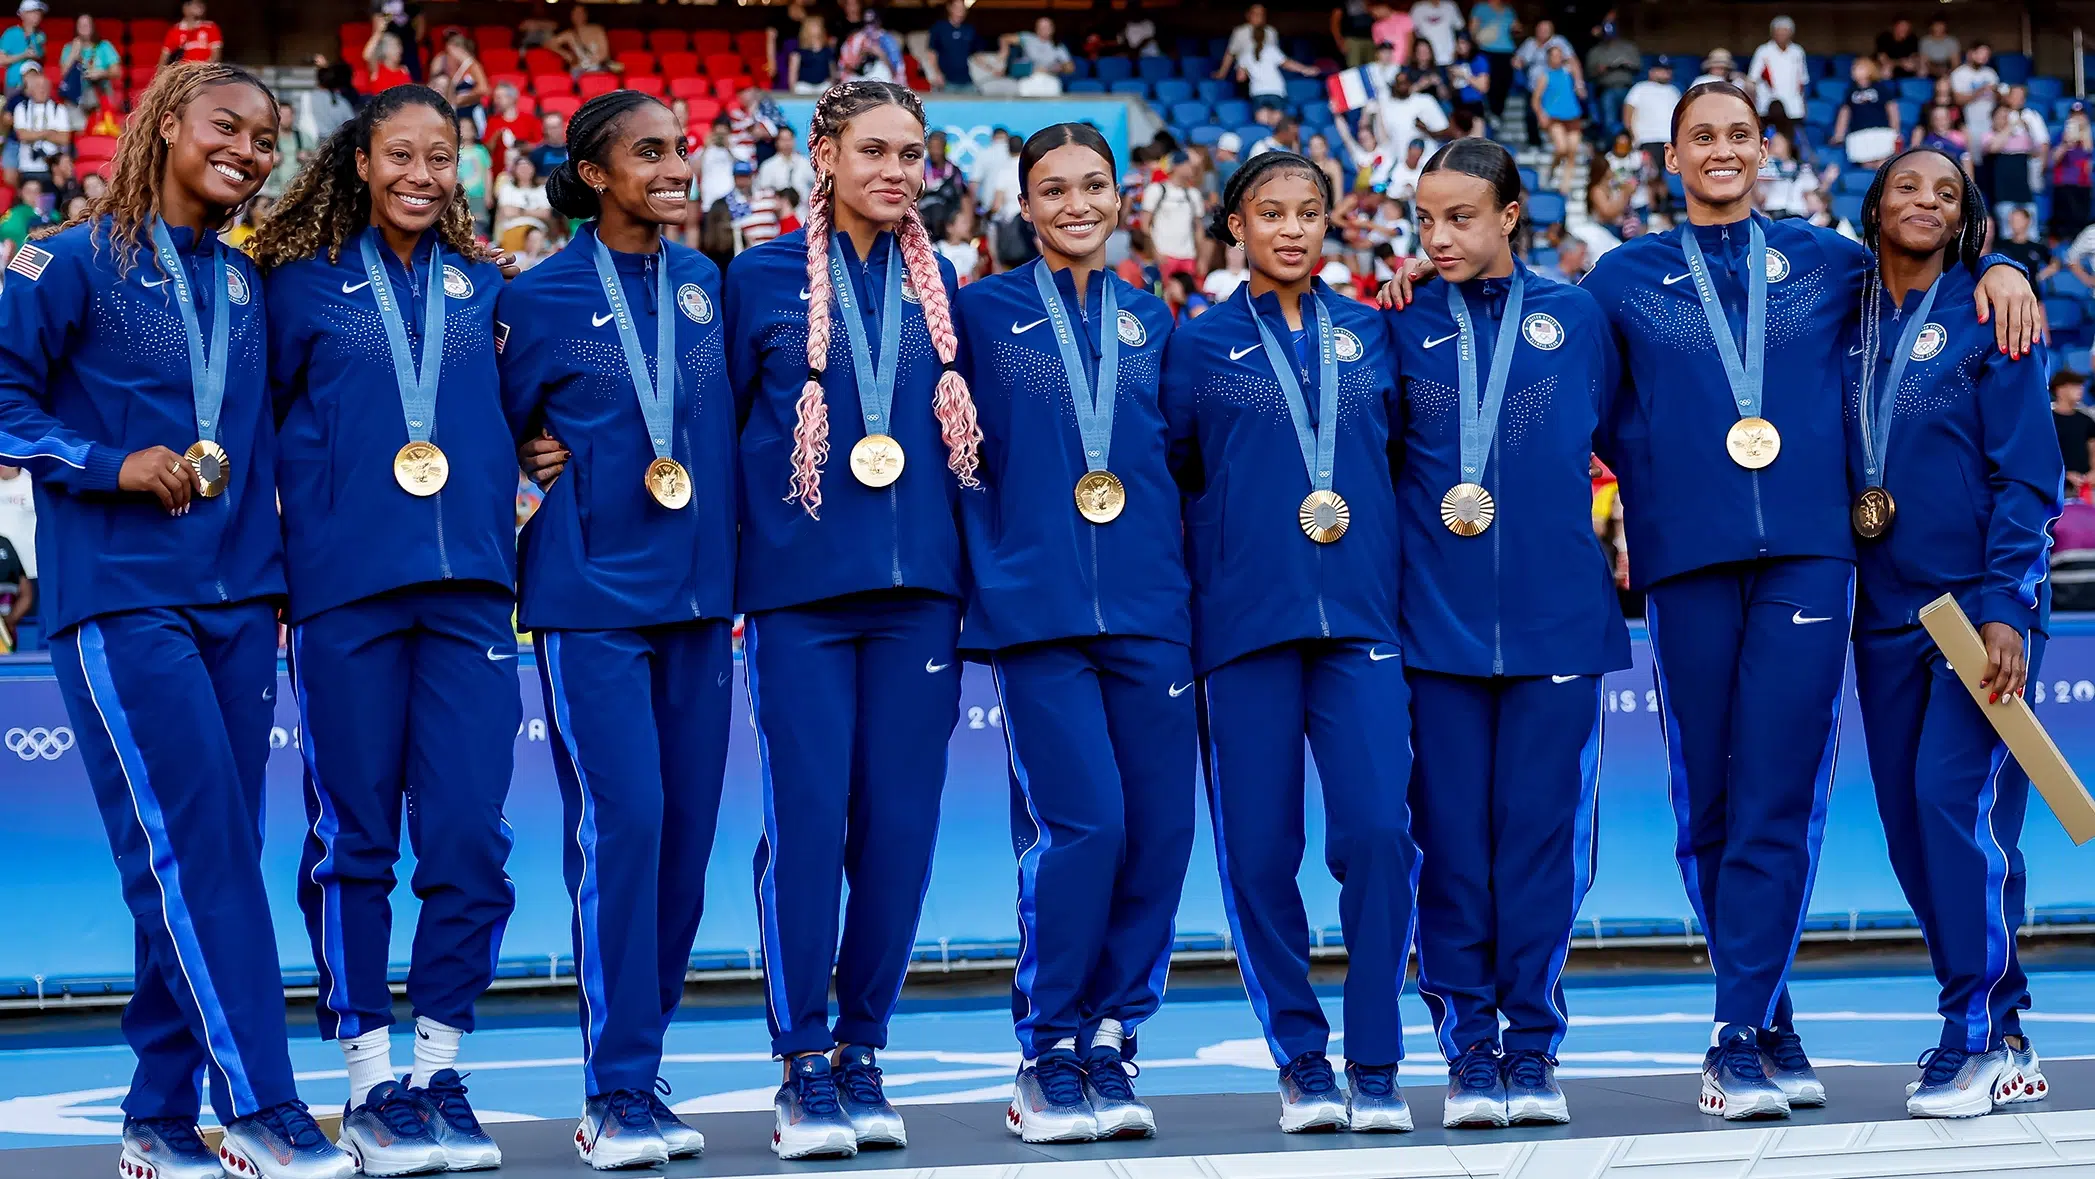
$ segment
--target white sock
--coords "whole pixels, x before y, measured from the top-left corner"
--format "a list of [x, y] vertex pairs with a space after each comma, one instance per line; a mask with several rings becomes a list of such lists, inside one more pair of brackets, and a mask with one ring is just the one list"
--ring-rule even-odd
[[1719, 1022], [1713, 1024], [1710, 1046], [1714, 1048], [1721, 1045], [1723, 1029], [1729, 1025]]
[[1113, 1019], [1102, 1019], [1093, 1037], [1092, 1048], [1110, 1047], [1117, 1053], [1123, 1049], [1125, 1041], [1125, 1033], [1120, 1022]]
[[463, 1031], [421, 1015], [416, 1022], [416, 1035], [411, 1087], [426, 1088], [436, 1073], [455, 1066]]
[[350, 1105], [352, 1109], [363, 1105], [371, 1089], [384, 1082], [397, 1079], [393, 1072], [390, 1056], [390, 1027], [381, 1027], [352, 1038], [341, 1039], [340, 1043], [347, 1067], [350, 1093]]

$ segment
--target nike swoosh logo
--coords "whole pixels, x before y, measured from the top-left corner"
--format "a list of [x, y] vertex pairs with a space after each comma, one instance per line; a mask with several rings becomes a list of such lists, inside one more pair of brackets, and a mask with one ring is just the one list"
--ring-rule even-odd
[[487, 658], [491, 661], [501, 661], [515, 659], [518, 657], [515, 653], [504, 654], [498, 653], [494, 646], [490, 646], [487, 651]]
[[163, 278], [158, 280], [141, 280], [141, 286], [147, 289], [154, 289], [167, 284], [171, 279]]
[[345, 283], [341, 286], [342, 293], [346, 295], [353, 294], [369, 286], [371, 281], [367, 280], [353, 284]]
[[1237, 360], [1250, 353], [1259, 349], [1262, 345], [1252, 345], [1241, 349], [1232, 349], [1229, 354], [1229, 359], [1233, 361]]
[[1399, 657], [1400, 652], [1382, 652], [1377, 649], [1371, 648], [1368, 654], [1371, 662], [1379, 662]]
[[611, 322], [615, 317], [615, 313], [592, 314], [592, 327], [600, 327], [607, 323]]
[[1168, 687], [1168, 695], [1172, 698], [1177, 698], [1181, 696], [1194, 685], [1190, 683], [1182, 686], [1174, 684]]
[[799, 292], [799, 299], [802, 301], [808, 301], [811, 297], [810, 291], [806, 288], [802, 288]]
[[729, 674], [724, 672], [718, 675], [716, 681], [716, 686], [724, 686], [728, 683]]
[[1043, 323], [1048, 320], [1044, 317], [1023, 325], [1014, 322], [1011, 328], [1011, 332], [1015, 335], [1022, 334]]
[[1685, 273], [1683, 274], [1667, 276], [1662, 279], [1662, 284], [1669, 286], [1688, 279], [1693, 275]]
[[1456, 338], [1460, 333], [1454, 333], [1435, 339], [1430, 339], [1423, 341], [1422, 347], [1426, 349], [1432, 349], [1443, 343]]
[[1802, 625], [1831, 621], [1831, 616], [1817, 617], [1807, 617], [1801, 608], [1793, 614], [1792, 623]]
[[1552, 683], [1560, 684], [1574, 681], [1583, 677], [1575, 675], [1551, 675]]
[[1862, 355], [1863, 351], [1862, 347], [1857, 347], [1848, 350], [1848, 356], [1858, 356]]
[[935, 674], [948, 668], [951, 664], [944, 664], [938, 663], [934, 660], [927, 660], [925, 667], [927, 673]]

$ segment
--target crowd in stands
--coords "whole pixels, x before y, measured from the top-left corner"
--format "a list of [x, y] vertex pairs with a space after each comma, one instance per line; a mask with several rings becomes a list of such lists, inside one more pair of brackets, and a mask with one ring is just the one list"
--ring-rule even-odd
[[[1177, 314], [1196, 317], [1247, 279], [1243, 257], [1207, 237], [1205, 224], [1231, 171], [1264, 150], [1299, 150], [1327, 173], [1337, 194], [1323, 277], [1364, 299], [1416, 250], [1411, 193], [1430, 153], [1457, 136], [1493, 135], [1521, 155], [1535, 271], [1574, 283], [1610, 248], [1682, 217], [1682, 189], [1662, 166], [1673, 107], [1690, 84], [1728, 78], [1754, 94], [1770, 129], [1758, 201], [1769, 217], [1803, 217], [1854, 236], [1874, 165], [1907, 144], [1940, 147], [1970, 171], [1996, 212], [1995, 249], [2018, 260], [2042, 283], [2056, 341], [2061, 443], [2077, 498], [2093, 503], [2084, 378], [2095, 331], [2094, 147], [2088, 109], [2061, 78], [2033, 74], [2029, 57], [1960, 38], [1950, 20], [1894, 21], [1864, 54], [1814, 54], [1783, 16], [1744, 61], [1724, 47], [1687, 59], [1644, 53], [1613, 10], [1564, 24], [1500, 0], [1346, 0], [1329, 8], [1328, 27], [1282, 34], [1259, 3], [1224, 37], [1171, 28], [1187, 10], [1098, 5], [1074, 27], [1046, 14], [1016, 32], [985, 34], [966, 2], [887, 13], [863, 0], [773, 3], [761, 29], [624, 28], [615, 5], [541, 6], [517, 25], [443, 26], [401, 0], [378, 0], [369, 19], [341, 26], [339, 54], [314, 58], [315, 86], [286, 95], [279, 167], [228, 237], [244, 243], [320, 141], [372, 94], [411, 80], [436, 87], [460, 112], [460, 178], [481, 232], [531, 266], [564, 244], [572, 228], [547, 202], [545, 179], [566, 157], [566, 120], [589, 96], [623, 86], [662, 96], [686, 128], [695, 199], [683, 239], [724, 265], [739, 251], [796, 228], [814, 179], [801, 128], [789, 125], [773, 95], [809, 95], [850, 77], [898, 81], [922, 92], [1008, 97], [1123, 95], [1146, 102], [1166, 129], [1131, 151], [1122, 180], [1124, 221], [1112, 238], [1111, 261], [1126, 279], [1162, 294]], [[75, 19], [69, 34], [46, 26], [45, 0], [20, 0], [16, 24], [0, 32], [6, 95], [0, 167], [0, 263], [35, 229], [62, 220], [100, 190], [130, 95], [169, 60], [218, 58], [224, 41], [203, 0], [185, 0], [177, 21]], [[1036, 247], [1018, 206], [1018, 136], [997, 128], [986, 143], [955, 145], [932, 133], [921, 210], [937, 248], [966, 280], [1028, 262]], [[1596, 526], [1609, 534], [1609, 475], [1597, 475]]]

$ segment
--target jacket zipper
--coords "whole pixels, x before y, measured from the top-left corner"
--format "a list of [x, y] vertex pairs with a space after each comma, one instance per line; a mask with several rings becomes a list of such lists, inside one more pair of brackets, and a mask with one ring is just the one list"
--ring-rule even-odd
[[[1767, 539], [1761, 486], [1760, 471], [1754, 470], [1748, 472], [1753, 501], [1758, 555], [1765, 555], [1767, 551]], [[1721, 231], [1726, 258], [1731, 257], [1731, 245], [1730, 228], [1727, 224]], [[1752, 275], [1741, 276], [1746, 284], [1752, 282]], [[1689, 226], [1686, 232], [1694, 232], [1693, 226]], [[1750, 267], [1752, 260], [1749, 256], [1746, 263]]]
[[[1505, 528], [1501, 525], [1491, 529], [1493, 564], [1493, 590], [1494, 594], [1493, 611], [1494, 648], [1493, 671], [1494, 676], [1504, 676], [1503, 641], [1503, 625], [1502, 550], [1501, 543]], [[1504, 472], [1503, 464], [1499, 462], [1500, 443], [1495, 436], [1493, 444], [1492, 466]], [[1501, 480], [1501, 491], [1503, 495], [1504, 486]]]
[[1091, 525], [1089, 529], [1090, 537], [1092, 603], [1094, 608], [1094, 618], [1098, 634], [1105, 634], [1107, 629], [1103, 616], [1102, 608], [1098, 551], [1098, 525]]

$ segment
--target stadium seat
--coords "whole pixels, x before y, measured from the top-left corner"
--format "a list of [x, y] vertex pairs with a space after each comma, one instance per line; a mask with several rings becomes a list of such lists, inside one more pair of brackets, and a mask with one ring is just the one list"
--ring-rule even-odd
[[2030, 103], [2038, 109], [2045, 109], [2064, 93], [2064, 84], [2061, 78], [2049, 76], [2034, 76], [2027, 80], [2028, 96]]
[[1854, 226], [1860, 226], [1863, 207], [1863, 197], [1857, 194], [1841, 193], [1835, 195], [1831, 203], [1831, 212], [1837, 220], [1845, 221]]
[[518, 111], [527, 116], [537, 116], [539, 112], [536, 99], [527, 93], [523, 93], [518, 96], [517, 105]]
[[1559, 255], [1557, 250], [1544, 246], [1537, 246], [1530, 251], [1529, 264], [1531, 268], [1542, 269], [1554, 268], [1558, 264]]
[[524, 71], [529, 74], [537, 75], [567, 72], [568, 62], [558, 54], [545, 48], [532, 48], [524, 52], [522, 61]]
[[1856, 55], [1851, 53], [1834, 54], [1830, 61], [1829, 76], [1841, 79], [1850, 79], [1853, 64], [1856, 59]]
[[1922, 103], [1907, 99], [1900, 99], [1895, 103], [1900, 117], [1900, 127], [1905, 128], [1911, 128], [1918, 124]]
[[135, 93], [143, 90], [150, 85], [157, 71], [158, 66], [151, 64], [130, 66], [126, 72], [126, 76], [129, 89]]
[[704, 96], [691, 98], [686, 102], [690, 120], [701, 127], [710, 125], [713, 120], [719, 116], [723, 108], [718, 100]]
[[117, 149], [118, 140], [111, 136], [89, 136], [83, 135], [74, 140], [73, 147], [77, 162], [83, 170], [92, 170], [100, 164], [112, 158]]
[[660, 77], [644, 74], [627, 74], [624, 79], [625, 87], [643, 93], [659, 98], [663, 97], [665, 92], [664, 81]]
[[646, 39], [647, 49], [660, 55], [670, 53], [680, 53], [689, 51], [689, 41], [686, 32], [681, 29], [659, 29], [648, 32]]
[[1133, 76], [1133, 68], [1128, 59], [1109, 57], [1099, 59], [1096, 63], [1096, 77], [1110, 86], [1116, 82], [1127, 80]]
[[490, 72], [489, 79], [490, 87], [512, 86], [521, 94], [527, 94], [529, 90], [530, 77], [520, 71]]
[[736, 52], [732, 34], [727, 31], [715, 29], [692, 30], [691, 37], [691, 50], [703, 57], [713, 54], [731, 54]]
[[1922, 104], [1932, 101], [1934, 90], [1934, 84], [1931, 78], [1902, 78], [1898, 80], [1898, 93], [1900, 98]]
[[[167, 33], [173, 27], [171, 21], [156, 19], [135, 19], [129, 21], [125, 29], [128, 44], [158, 46], [164, 43]], [[363, 24], [368, 36], [369, 24], [367, 19]]]
[[1306, 127], [1328, 129], [1335, 125], [1336, 117], [1328, 102], [1319, 102], [1304, 103], [1299, 112], [1300, 122]]
[[1194, 88], [1192, 83], [1183, 79], [1167, 78], [1152, 81], [1153, 92], [1157, 101], [1166, 104], [1176, 104], [1194, 100]]
[[1173, 63], [1170, 59], [1160, 56], [1147, 56], [1137, 59], [1136, 64], [1137, 76], [1152, 82], [1172, 78], [1175, 72]]
[[675, 76], [667, 78], [667, 90], [672, 97], [693, 100], [710, 96], [710, 80], [694, 76]]
[[2053, 101], [2051, 120], [2054, 126], [2060, 125], [2069, 115], [2074, 104], [2083, 101], [2070, 95], [2061, 97]]
[[1836, 181], [1836, 192], [1860, 196], [1865, 194], [1874, 180], [1874, 171], [1861, 169], [1851, 169], [1841, 172]]
[[1252, 118], [1252, 111], [1249, 103], [1239, 99], [1228, 99], [1213, 104], [1215, 121], [1225, 126], [1238, 126], [1250, 122]]
[[1219, 61], [1215, 59], [1199, 55], [1183, 56], [1179, 61], [1179, 75], [1189, 79], [1216, 80], [1210, 77]]
[[640, 30], [628, 28], [607, 29], [607, 42], [613, 55], [618, 56], [634, 52], [644, 51], [646, 47], [645, 33]]
[[2086, 327], [2089, 319], [2085, 299], [2055, 299], [2047, 298], [2044, 303], [2046, 317], [2053, 334], [2061, 336], [2074, 336]]
[[620, 75], [608, 73], [591, 73], [581, 77], [577, 86], [577, 92], [582, 99], [587, 100], [620, 88]]
[[1215, 79], [1200, 75], [1195, 85], [1197, 97], [1211, 105], [1235, 98], [1237, 94], [1235, 82], [1225, 79]]
[[769, 41], [765, 30], [745, 30], [735, 35], [733, 48], [743, 59], [753, 62], [765, 61], [769, 54]]
[[483, 66], [490, 74], [519, 72], [521, 64], [521, 57], [515, 50], [507, 48], [483, 49], [478, 55]]
[[575, 80], [567, 73], [534, 75], [531, 79], [531, 91], [542, 99], [548, 96], [559, 96], [572, 95], [575, 91]]
[[656, 64], [654, 55], [644, 50], [631, 50], [619, 52], [615, 58], [625, 74], [651, 74], [655, 72]]
[[1106, 85], [1094, 78], [1089, 79], [1079, 79], [1065, 82], [1064, 89], [1066, 94], [1106, 94]]
[[658, 53], [658, 71], [667, 78], [694, 77], [700, 73], [698, 56], [689, 52], [677, 51], [667, 51]]
[[1139, 79], [1130, 78], [1110, 83], [1109, 92], [1113, 94], [1128, 95], [1140, 98], [1148, 98], [1149, 84]]
[[1566, 207], [1565, 199], [1559, 194], [1547, 192], [1539, 192], [1532, 195], [1527, 210], [1531, 221], [1537, 225], [1548, 225], [1557, 224], [1563, 221]]
[[1806, 123], [1830, 126], [1837, 117], [1840, 100], [1830, 100], [1815, 97], [1806, 101]]
[[1210, 122], [1211, 111], [1205, 103], [1194, 101], [1182, 101], [1172, 104], [1169, 110], [1171, 121], [1178, 125], [1188, 127], [1202, 126]]
[[701, 58], [702, 72], [709, 77], [718, 78], [742, 75], [746, 73], [743, 60], [739, 55], [732, 52], [716, 52], [704, 54]]
[[1291, 77], [1286, 82], [1286, 94], [1289, 102], [1297, 104], [1317, 103], [1323, 101], [1327, 93], [1325, 83], [1321, 78]]
[[1845, 76], [1836, 78], [1823, 78], [1814, 83], [1811, 89], [1812, 97], [1825, 100], [1837, 105], [1844, 101], [1851, 82]]
[[1518, 168], [1518, 174], [1522, 188], [1526, 192], [1532, 193], [1542, 191], [1539, 174], [1536, 169], [1524, 166]]
[[558, 113], [564, 118], [570, 118], [582, 106], [582, 100], [572, 95], [556, 95], [541, 98], [539, 104], [542, 113]]
[[723, 100], [733, 99], [751, 83], [749, 77], [738, 73], [710, 78], [714, 86], [714, 94]]
[[1188, 132], [1188, 139], [1191, 143], [1204, 146], [1213, 146], [1224, 132], [1224, 128], [1210, 124], [1205, 124], [1191, 127]]
[[484, 55], [487, 50], [496, 48], [503, 49], [514, 49], [514, 32], [508, 25], [480, 25], [472, 28], [471, 35], [479, 51]]
[[2031, 75], [2031, 63], [2028, 56], [2020, 53], [1995, 53], [1994, 66], [2003, 83], [2013, 85], [2026, 83]]

